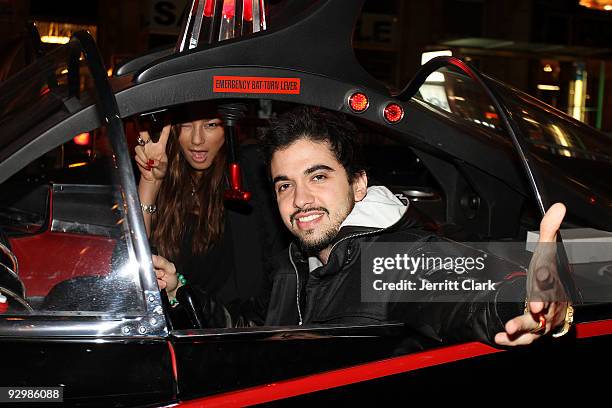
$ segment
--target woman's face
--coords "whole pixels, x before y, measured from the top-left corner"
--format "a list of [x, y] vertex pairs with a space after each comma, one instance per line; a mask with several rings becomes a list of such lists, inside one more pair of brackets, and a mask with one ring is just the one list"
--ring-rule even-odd
[[179, 142], [183, 155], [192, 168], [197, 171], [203, 171], [210, 167], [223, 144], [225, 140], [224, 131], [221, 119], [217, 118], [211, 119], [202, 119], [183, 123], [179, 125]]

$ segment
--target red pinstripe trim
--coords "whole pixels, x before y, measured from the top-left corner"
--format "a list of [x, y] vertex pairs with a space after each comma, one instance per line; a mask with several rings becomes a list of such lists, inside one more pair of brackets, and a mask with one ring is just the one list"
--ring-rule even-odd
[[527, 274], [526, 272], [522, 271], [516, 271], [507, 275], [504, 279], [505, 280], [511, 280], [517, 277], [522, 276], [520, 277], [528, 275]]
[[409, 371], [478, 356], [502, 351], [480, 343], [473, 342], [454, 346], [445, 347], [438, 349], [359, 365], [351, 367], [265, 385], [196, 400], [179, 403], [179, 407], [196, 407], [204, 405], [208, 407], [219, 407], [244, 406], [271, 401], [342, 386]]
[[599, 321], [587, 323], [577, 324], [575, 328], [576, 328], [576, 338], [584, 338], [593, 337], [612, 334], [612, 320], [602, 320], [604, 321]]
[[[450, 346], [394, 358], [359, 365], [304, 377], [292, 379], [213, 396], [177, 403], [182, 408], [190, 408], [203, 406], [210, 407], [229, 407], [253, 405], [347, 385], [443, 364], [504, 351], [481, 343], [473, 342]], [[576, 324], [576, 338], [584, 338], [605, 335], [612, 335], [612, 320]]]
[[174, 348], [172, 343], [168, 341], [167, 344], [168, 344], [171, 360], [173, 374], [175, 381], [178, 381], [178, 373], [176, 356]]

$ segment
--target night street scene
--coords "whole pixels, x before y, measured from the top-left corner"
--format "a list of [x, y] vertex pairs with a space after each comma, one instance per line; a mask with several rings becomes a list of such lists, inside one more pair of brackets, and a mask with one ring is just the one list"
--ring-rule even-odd
[[0, 0], [0, 346], [4, 356], [0, 378], [0, 406], [163, 407], [309, 406], [316, 404], [403, 406], [423, 401], [490, 406], [489, 394], [524, 405], [569, 403], [570, 394], [590, 406], [604, 405], [610, 388], [605, 373], [612, 349], [612, 0]]

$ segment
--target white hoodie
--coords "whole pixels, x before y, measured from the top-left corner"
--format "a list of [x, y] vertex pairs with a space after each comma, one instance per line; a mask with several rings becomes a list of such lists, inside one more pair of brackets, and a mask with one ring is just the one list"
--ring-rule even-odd
[[[368, 188], [366, 195], [360, 202], [356, 202], [354, 208], [341, 225], [340, 228], [348, 226], [358, 226], [372, 228], [387, 228], [394, 224], [404, 215], [408, 208], [389, 189], [383, 186], [373, 186]], [[323, 265], [317, 257], [308, 257], [310, 272]]]

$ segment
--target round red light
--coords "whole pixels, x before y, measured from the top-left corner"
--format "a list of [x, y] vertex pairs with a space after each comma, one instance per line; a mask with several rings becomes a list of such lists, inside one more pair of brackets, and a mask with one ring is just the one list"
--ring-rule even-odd
[[74, 143], [80, 146], [86, 146], [90, 144], [90, 134], [88, 133], [81, 133], [73, 138]]
[[356, 112], [364, 112], [369, 106], [369, 100], [366, 94], [359, 92], [357, 92], [352, 94], [349, 98], [349, 105], [352, 110]]
[[404, 110], [399, 104], [395, 103], [389, 103], [384, 110], [384, 116], [386, 120], [390, 123], [397, 123], [403, 118], [404, 114]]

